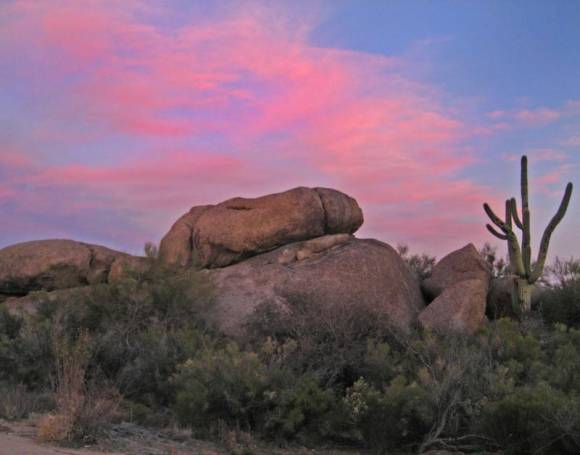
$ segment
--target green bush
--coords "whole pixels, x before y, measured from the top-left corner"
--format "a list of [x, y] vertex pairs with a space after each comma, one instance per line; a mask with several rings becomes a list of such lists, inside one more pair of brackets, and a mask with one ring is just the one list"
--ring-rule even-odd
[[[372, 449], [377, 454], [443, 449], [472, 453], [504, 450], [510, 453], [546, 453], [571, 454], [579, 452], [580, 374], [580, 330], [570, 312], [575, 300], [562, 300], [563, 291], [573, 293], [576, 280], [568, 278], [552, 285], [541, 308], [543, 318], [529, 318], [520, 322], [507, 319], [494, 320], [474, 336], [443, 336], [423, 331], [401, 334], [363, 302], [347, 311], [332, 305], [307, 305], [295, 298], [283, 310], [275, 305], [262, 305], [246, 328], [252, 335], [234, 342], [217, 333], [210, 325], [213, 296], [211, 288], [195, 271], [180, 273], [157, 266], [145, 273], [128, 277], [114, 284], [67, 292], [61, 300], [45, 298], [36, 316], [19, 320], [0, 307], [0, 387], [10, 399], [0, 400], [4, 415], [21, 415], [29, 406], [24, 393], [41, 394], [54, 385], [57, 370], [50, 342], [57, 326], [66, 340], [73, 341], [83, 332], [90, 336], [92, 353], [85, 370], [87, 384], [100, 378], [123, 395], [123, 408], [131, 421], [164, 426], [175, 418], [198, 434], [220, 438], [251, 433], [281, 443], [288, 441], [308, 445], [341, 442]], [[47, 420], [47, 434], [59, 428], [59, 421]], [[549, 307], [550, 297], [561, 299]]]
[[350, 430], [346, 408], [342, 402], [331, 389], [323, 389], [313, 377], [306, 375], [295, 379], [293, 383], [279, 389], [271, 387], [265, 393], [271, 408], [265, 415], [263, 426], [263, 433], [271, 437], [285, 439], [297, 438], [304, 442], [334, 438], [346, 437]]
[[268, 385], [268, 373], [255, 353], [241, 351], [233, 342], [223, 349], [202, 351], [197, 357], [188, 360], [180, 366], [173, 380], [177, 388], [175, 410], [181, 423], [190, 426], [199, 432], [205, 432], [220, 421], [245, 429], [253, 429], [257, 427], [258, 418], [262, 414], [265, 403], [264, 395]]
[[578, 453], [580, 449], [580, 397], [567, 395], [553, 388], [545, 383], [539, 383], [535, 385], [515, 388], [512, 392], [499, 399], [490, 401], [483, 406], [481, 420], [481, 428], [484, 434], [494, 440], [508, 453]]
[[363, 302], [358, 305], [346, 308], [333, 305], [314, 305], [303, 302], [296, 298], [290, 298], [284, 310], [275, 304], [264, 304], [255, 310], [246, 327], [246, 332], [251, 334], [245, 344], [249, 349], [259, 351], [264, 339], [270, 338], [281, 344], [292, 343], [296, 348], [285, 358], [285, 367], [290, 368], [296, 375], [311, 374], [324, 386], [343, 390], [354, 382], [360, 376], [365, 365], [369, 342], [373, 340], [383, 340], [393, 329], [387, 317], [378, 314], [376, 310]]
[[54, 377], [52, 373], [53, 355], [50, 342], [51, 338], [50, 322], [42, 321], [32, 324], [26, 324], [20, 319], [11, 315], [0, 304], [0, 381], [13, 384], [23, 384], [30, 389], [42, 390], [50, 386]]
[[580, 328], [580, 280], [573, 281], [554, 286], [546, 290], [542, 295], [541, 308], [542, 316], [547, 323], [561, 323], [575, 327]]
[[362, 379], [358, 380], [348, 392], [345, 400], [349, 408], [353, 419], [366, 445], [375, 452], [383, 454], [408, 445], [413, 445], [422, 440], [432, 424], [434, 418], [429, 393], [416, 383], [408, 384], [404, 378], [399, 376], [381, 391], [369, 385]]
[[176, 368], [207, 342], [212, 332], [206, 318], [211, 311], [213, 299], [210, 285], [200, 279], [198, 274], [193, 271], [178, 273], [160, 266], [155, 266], [143, 274], [134, 274], [111, 285], [95, 285], [87, 289], [71, 290], [55, 299], [38, 295], [38, 313], [24, 321], [19, 321], [0, 311], [0, 379], [37, 388], [53, 386], [55, 374], [53, 354], [50, 349], [53, 326], [58, 319], [64, 336], [71, 340], [81, 331], [87, 331], [92, 339], [94, 354], [88, 367], [88, 376], [98, 374], [114, 384], [126, 398], [152, 407], [169, 405], [173, 400], [173, 388], [169, 380]]

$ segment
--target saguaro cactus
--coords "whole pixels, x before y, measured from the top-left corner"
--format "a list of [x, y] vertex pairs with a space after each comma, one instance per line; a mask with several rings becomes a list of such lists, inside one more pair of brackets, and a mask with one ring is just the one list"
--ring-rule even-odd
[[[531, 243], [530, 212], [528, 198], [528, 187], [527, 156], [521, 156], [521, 180], [522, 214], [521, 219], [518, 213], [516, 199], [512, 198], [505, 201], [505, 221], [497, 216], [486, 202], [483, 206], [485, 211], [491, 220], [502, 232], [498, 232], [490, 223], [486, 225], [488, 230], [499, 239], [507, 241], [511, 273], [513, 278], [512, 299], [512, 304], [517, 314], [529, 312], [531, 308], [531, 296], [532, 286], [542, 275], [546, 260], [551, 235], [564, 216], [566, 212], [572, 194], [573, 186], [571, 182], [567, 184], [563, 198], [557, 211], [543, 233], [536, 263], [532, 265], [531, 258]], [[522, 232], [522, 244], [521, 249], [518, 237], [512, 228], [514, 223]]]

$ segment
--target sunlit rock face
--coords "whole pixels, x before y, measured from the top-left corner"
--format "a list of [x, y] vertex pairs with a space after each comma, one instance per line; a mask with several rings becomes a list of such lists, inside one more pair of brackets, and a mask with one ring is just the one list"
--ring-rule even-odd
[[213, 206], [202, 206], [194, 207], [177, 221], [161, 241], [159, 253], [161, 260], [168, 264], [186, 266], [193, 264], [200, 268], [212, 268], [228, 266], [247, 258], [293, 242], [310, 239], [328, 234], [346, 233], [351, 235], [363, 224], [363, 214], [356, 200], [341, 192], [332, 189], [298, 187], [285, 192], [268, 195], [256, 198], [234, 198]]

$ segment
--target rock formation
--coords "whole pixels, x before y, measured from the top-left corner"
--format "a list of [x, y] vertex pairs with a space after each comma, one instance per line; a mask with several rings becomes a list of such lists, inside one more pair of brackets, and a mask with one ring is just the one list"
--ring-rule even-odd
[[345, 194], [332, 189], [299, 187], [288, 191], [252, 199], [244, 198], [234, 198], [213, 206], [204, 206], [194, 207], [176, 222], [160, 243], [159, 256], [164, 263], [185, 266], [193, 264], [201, 268], [212, 268], [228, 266], [247, 258], [293, 242], [310, 239], [328, 234], [346, 233], [352, 235], [363, 223], [362, 212], [356, 201]]
[[467, 279], [456, 283], [444, 289], [442, 293], [432, 302], [427, 307], [419, 316], [419, 322], [426, 329], [444, 333], [473, 333], [479, 329], [485, 320], [485, 315], [487, 288], [485, 281], [478, 279]]
[[434, 267], [431, 276], [422, 283], [423, 290], [429, 299], [434, 299], [440, 294], [449, 286], [461, 281], [468, 279], [477, 279], [482, 280], [488, 284], [491, 277], [491, 272], [489, 264], [483, 259], [473, 244], [470, 243], [462, 248], [451, 253], [440, 260]]
[[434, 266], [432, 275], [422, 283], [424, 293], [430, 298], [434, 299], [422, 313], [419, 317], [420, 324], [427, 329], [441, 332], [472, 333], [476, 331], [485, 320], [487, 294], [491, 277], [491, 270], [489, 264], [482, 258], [473, 244], [469, 244], [464, 247], [449, 254], [443, 258]]
[[[216, 205], [196, 206], [176, 221], [160, 243], [158, 263], [175, 267], [175, 273], [193, 265], [214, 285], [215, 305], [211, 313], [214, 323], [226, 333], [232, 335], [247, 333], [249, 321], [266, 305], [273, 305], [283, 313], [288, 313], [296, 302], [348, 321], [356, 311], [365, 311], [370, 317], [408, 331], [418, 322], [425, 328], [438, 331], [472, 333], [484, 322], [486, 300], [491, 274], [488, 265], [471, 244], [446, 256], [436, 264], [431, 277], [423, 282], [423, 291], [433, 301], [426, 308], [419, 281], [392, 247], [376, 240], [359, 240], [352, 235], [363, 223], [362, 211], [354, 199], [334, 189], [300, 187], [288, 191], [252, 199], [234, 198]], [[44, 240], [14, 245], [0, 250], [0, 299], [10, 311], [22, 314], [34, 312], [40, 301], [69, 301], [88, 291], [88, 284], [110, 284], [127, 276], [129, 270], [144, 272], [151, 264], [151, 260], [122, 253], [103, 247], [70, 240]]]
[[50, 291], [108, 282], [110, 273], [113, 268], [117, 275], [121, 274], [122, 264], [127, 268], [144, 264], [145, 258], [139, 258], [103, 247], [70, 240], [59, 240], [44, 240], [21, 243], [4, 248], [0, 250], [0, 296], [24, 296], [31, 292], [41, 290]]

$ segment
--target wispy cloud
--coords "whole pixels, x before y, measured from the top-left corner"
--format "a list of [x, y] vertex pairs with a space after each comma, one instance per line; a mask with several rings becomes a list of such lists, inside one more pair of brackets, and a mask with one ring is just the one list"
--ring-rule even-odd
[[[10, 127], [10, 140], [20, 151], [2, 156], [6, 165], [21, 167], [0, 191], [0, 196], [11, 200], [10, 210], [28, 225], [32, 217], [51, 232], [74, 217], [96, 222], [96, 214], [108, 213], [107, 223], [100, 226], [104, 237], [135, 229], [143, 233], [128, 241], [139, 242], [145, 234], [158, 238], [177, 215], [191, 205], [236, 195], [257, 195], [301, 184], [334, 186], [356, 196], [367, 213], [366, 233], [391, 240], [412, 240], [444, 249], [466, 233], [482, 232], [479, 202], [491, 191], [460, 175], [475, 159], [463, 144], [476, 128], [458, 114], [446, 108], [436, 87], [410, 79], [401, 72], [402, 59], [310, 44], [308, 37], [313, 24], [292, 22], [259, 7], [214, 15], [209, 19], [195, 14], [178, 25], [162, 25], [176, 20], [173, 13], [147, 1], [72, 1], [38, 2], [18, 0], [1, 7], [0, 50], [10, 64], [0, 80], [17, 98], [18, 110]], [[490, 115], [493, 120], [537, 124], [554, 121], [560, 113], [543, 108]], [[74, 226], [85, 229], [89, 221]]]

